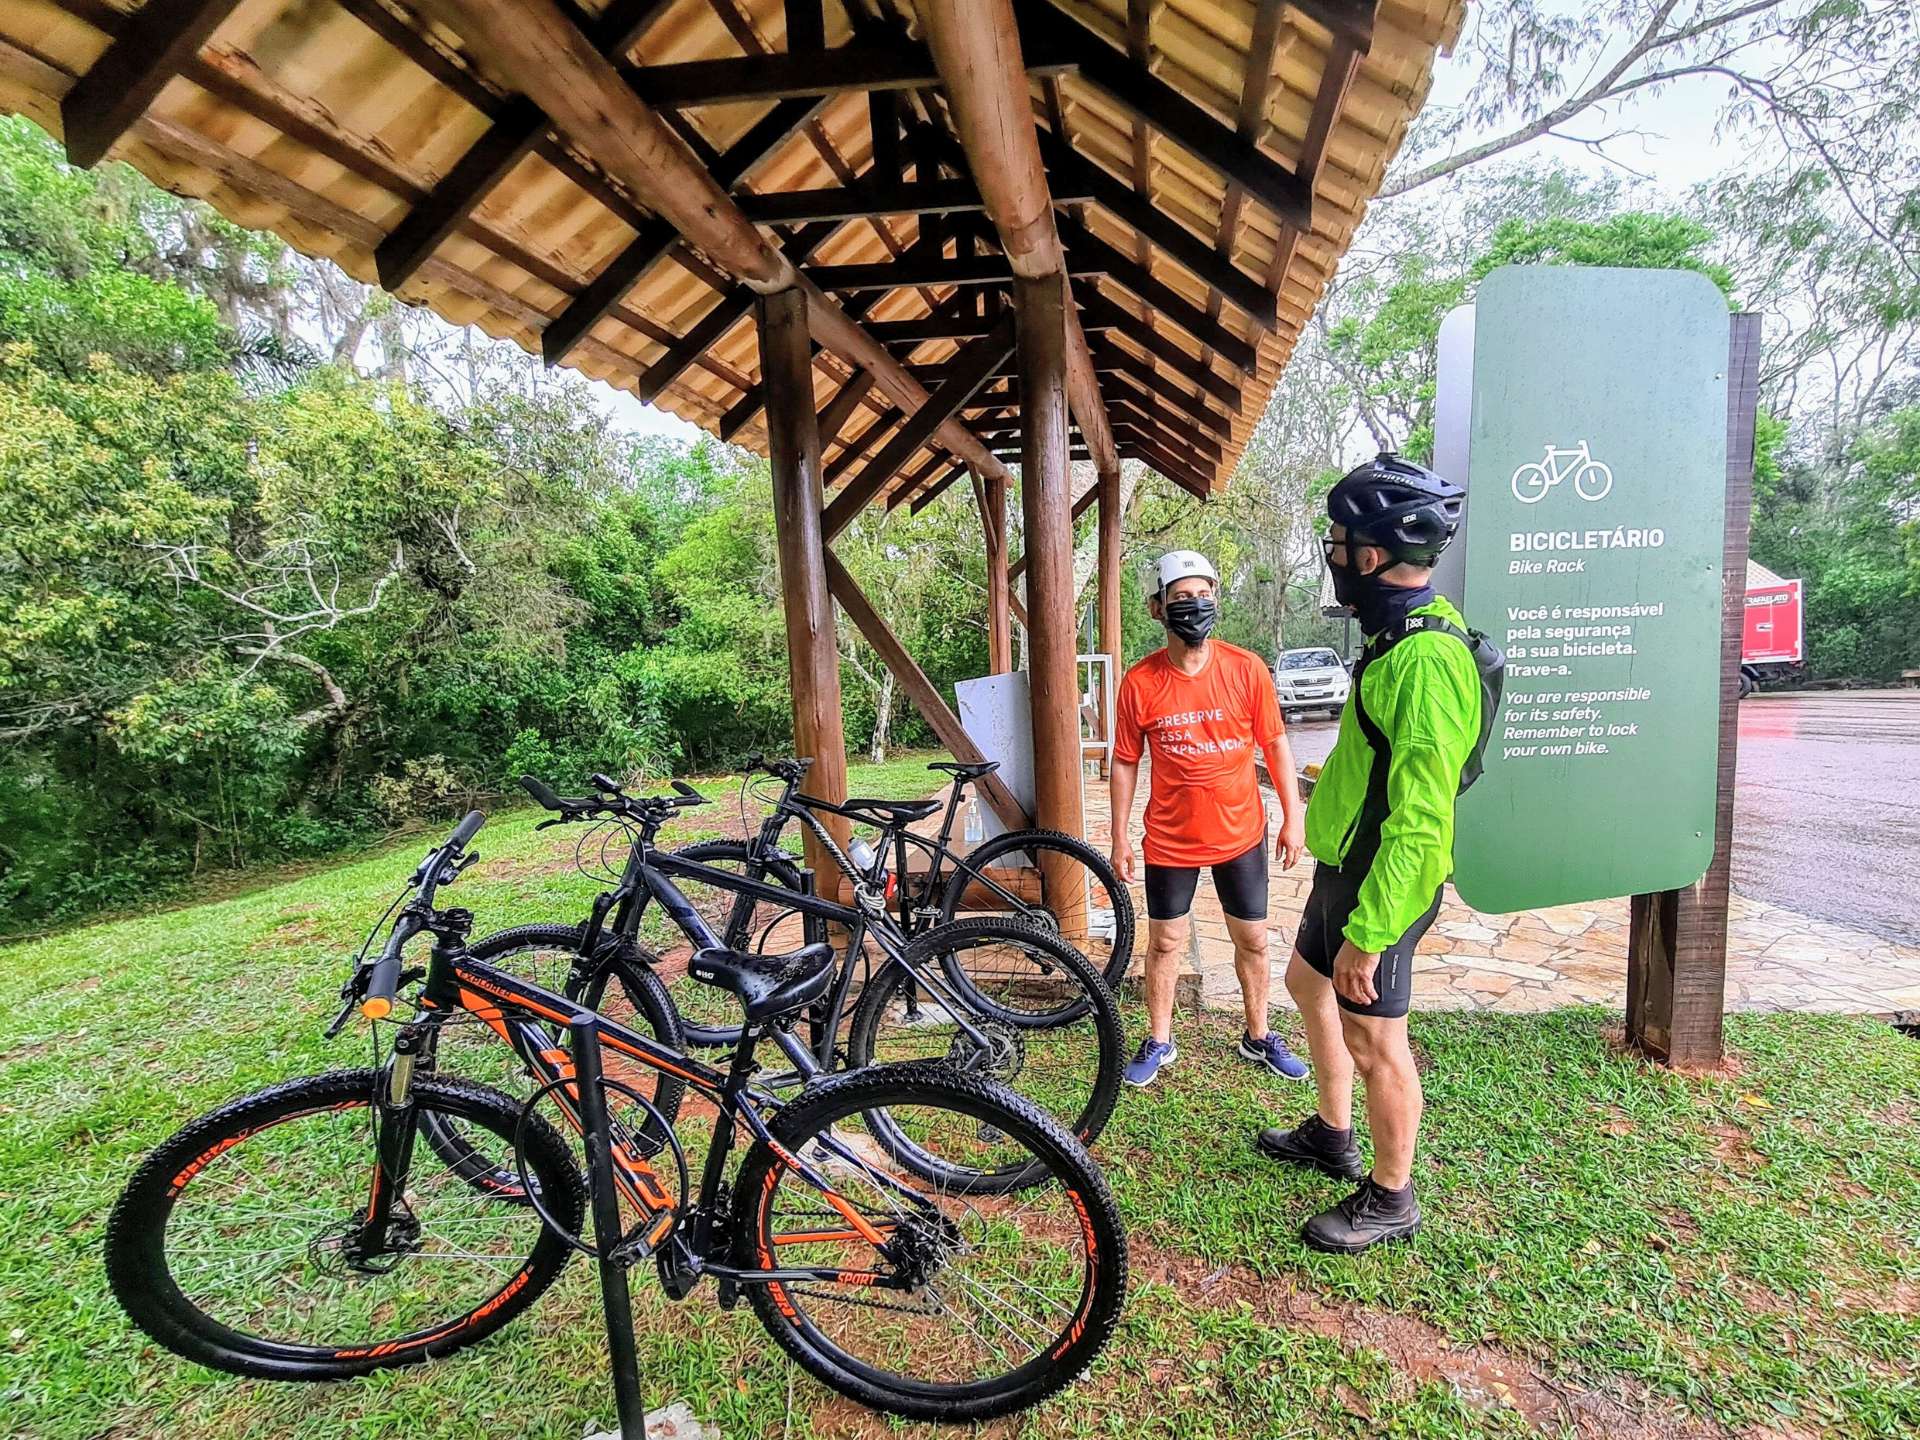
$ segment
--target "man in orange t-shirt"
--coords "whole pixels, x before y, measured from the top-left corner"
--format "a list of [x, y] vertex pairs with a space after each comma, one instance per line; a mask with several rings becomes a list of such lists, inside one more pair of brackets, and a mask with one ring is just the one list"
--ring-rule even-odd
[[1201, 868], [1211, 869], [1233, 945], [1247, 1022], [1238, 1054], [1283, 1078], [1302, 1080], [1309, 1070], [1268, 1027], [1267, 818], [1253, 764], [1255, 745], [1263, 749], [1284, 815], [1273, 853], [1291, 870], [1304, 849], [1304, 813], [1271, 677], [1259, 656], [1209, 637], [1217, 616], [1217, 577], [1210, 563], [1195, 551], [1175, 551], [1162, 558], [1149, 610], [1167, 630], [1167, 644], [1128, 670], [1118, 690], [1111, 770], [1114, 869], [1125, 883], [1135, 879], [1135, 853], [1127, 831], [1143, 753], [1151, 748], [1152, 768], [1143, 843], [1149, 924], [1145, 984], [1151, 1030], [1123, 1074], [1130, 1085], [1144, 1086], [1179, 1055], [1170, 1030], [1179, 955], [1186, 947], [1191, 903]]

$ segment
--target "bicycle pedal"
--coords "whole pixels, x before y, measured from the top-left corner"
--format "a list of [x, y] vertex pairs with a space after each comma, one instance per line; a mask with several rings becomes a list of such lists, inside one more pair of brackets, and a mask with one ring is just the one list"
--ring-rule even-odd
[[677, 1208], [669, 1208], [651, 1216], [615, 1246], [612, 1258], [621, 1265], [631, 1267], [653, 1256], [664, 1242], [672, 1235], [678, 1220]]

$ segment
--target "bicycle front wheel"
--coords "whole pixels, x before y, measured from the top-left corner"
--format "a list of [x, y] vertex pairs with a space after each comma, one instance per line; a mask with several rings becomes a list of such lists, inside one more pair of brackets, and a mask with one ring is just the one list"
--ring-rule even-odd
[[[333, 1380], [446, 1355], [484, 1338], [528, 1308], [552, 1284], [571, 1252], [523, 1199], [490, 1194], [424, 1157], [413, 1165], [383, 1248], [373, 1251], [363, 1231], [375, 1158], [372, 1105], [379, 1073], [357, 1069], [286, 1082], [229, 1103], [185, 1127], [146, 1158], [117, 1202], [107, 1225], [106, 1268], [116, 1298], [136, 1325], [172, 1352], [213, 1368], [262, 1379]], [[510, 1166], [519, 1107], [498, 1092], [465, 1081], [417, 1081], [412, 1093], [419, 1117], [440, 1116]], [[525, 1126], [527, 1167], [545, 1205], [573, 1233], [580, 1232], [585, 1187], [558, 1131], [537, 1114]]]
[[[912, 942], [901, 964], [890, 964], [866, 987], [848, 1035], [848, 1068], [908, 1061], [933, 1062], [1004, 1084], [1037, 1106], [1085, 1143], [1102, 1133], [1119, 1094], [1124, 1055], [1120, 1017], [1111, 993], [1089, 963], [1055, 935], [1007, 920], [975, 919], [937, 927]], [[984, 1194], [1018, 1189], [1035, 1178], [1014, 1167], [979, 1168], [920, 1147], [911, 1134], [878, 1116], [873, 1127], [897, 1158], [923, 1176], [955, 1189]], [[947, 977], [956, 972], [968, 983], [956, 986]]]
[[[779, 1150], [759, 1141], [745, 1159], [735, 1191], [734, 1260], [757, 1316], [780, 1345], [819, 1381], [865, 1405], [910, 1418], [949, 1422], [981, 1421], [1030, 1407], [1074, 1381], [1107, 1343], [1124, 1305], [1127, 1276], [1126, 1234], [1108, 1185], [1081, 1145], [1037, 1108], [989, 1081], [920, 1066], [892, 1066], [848, 1074], [823, 1082], [781, 1111], [771, 1127]], [[1019, 1199], [966, 1199], [900, 1165], [871, 1124], [876, 1113], [955, 1169], [1015, 1169], [1035, 1177]], [[790, 1161], [795, 1155], [832, 1189], [823, 1189]], [[785, 1280], [755, 1279], [777, 1266]]]
[[1135, 911], [1130, 893], [1114, 872], [1108, 860], [1086, 842], [1059, 831], [1034, 829], [1002, 833], [962, 856], [964, 866], [948, 879], [941, 905], [941, 923], [980, 914], [1003, 914], [1061, 935], [1099, 970], [1110, 987], [1118, 987], [1129, 969], [1135, 937]]

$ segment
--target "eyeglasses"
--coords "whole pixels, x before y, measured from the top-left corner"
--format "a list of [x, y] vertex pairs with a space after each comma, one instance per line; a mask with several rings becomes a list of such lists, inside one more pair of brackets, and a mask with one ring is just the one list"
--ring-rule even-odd
[[1335, 540], [1329, 537], [1322, 537], [1320, 543], [1325, 563], [1331, 566], [1333, 551], [1337, 548], [1345, 549], [1347, 542], [1343, 540]]

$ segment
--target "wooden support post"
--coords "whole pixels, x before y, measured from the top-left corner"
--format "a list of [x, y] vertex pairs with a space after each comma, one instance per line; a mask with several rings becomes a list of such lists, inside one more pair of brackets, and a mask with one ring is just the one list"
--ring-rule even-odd
[[[814, 405], [806, 296], [796, 288], [758, 297], [756, 308], [767, 409], [776, 550], [787, 634], [796, 754], [814, 758], [803, 788], [806, 793], [837, 803], [848, 798], [838, 653], [821, 526], [822, 487], [820, 447]], [[805, 838], [807, 863], [819, 878], [837, 873], [830, 858], [810, 833]], [[824, 815], [827, 828], [844, 848], [850, 836], [848, 823], [839, 816]]]
[[[961, 763], [975, 763], [985, 758], [966, 732], [957, 715], [947, 705], [938, 688], [913, 659], [830, 549], [825, 556], [826, 574], [831, 593], [889, 669], [943, 746]], [[982, 778], [980, 793], [1009, 829], [1026, 829], [1034, 823], [998, 775]]]
[[1728, 908], [1735, 775], [1737, 762], [1739, 672], [1743, 637], [1761, 323], [1757, 313], [1731, 316], [1720, 708], [1714, 852], [1707, 873], [1690, 888], [1631, 897], [1626, 1024], [1628, 1042], [1649, 1056], [1676, 1068], [1714, 1067], [1722, 1060]]
[[1009, 674], [1013, 668], [1011, 640], [1010, 579], [1008, 572], [1007, 488], [1004, 479], [988, 476], [984, 481], [984, 509], [989, 519], [986, 562], [989, 674]]
[[[1121, 590], [1121, 545], [1120, 476], [1117, 467], [1101, 471], [1098, 478], [1097, 557], [1098, 650], [1108, 655], [1116, 681], [1121, 658], [1122, 631]], [[1109, 702], [1109, 688], [1103, 685], [1098, 698], [1104, 738], [1112, 744], [1114, 719]], [[1103, 776], [1107, 766], [1103, 760]]]
[[[1015, 294], [1024, 434], [1021, 450], [1023, 506], [1030, 641], [1029, 670], [1037, 825], [1080, 837], [1084, 832], [1078, 694], [1077, 601], [1072, 574], [1073, 531], [1068, 460], [1066, 377], [1066, 281], [1056, 276], [1016, 280]], [[1047, 891], [1062, 898], [1057, 913], [1063, 934], [1074, 938], [1085, 933], [1085, 894], [1075, 903], [1070, 867], [1047, 875]]]

